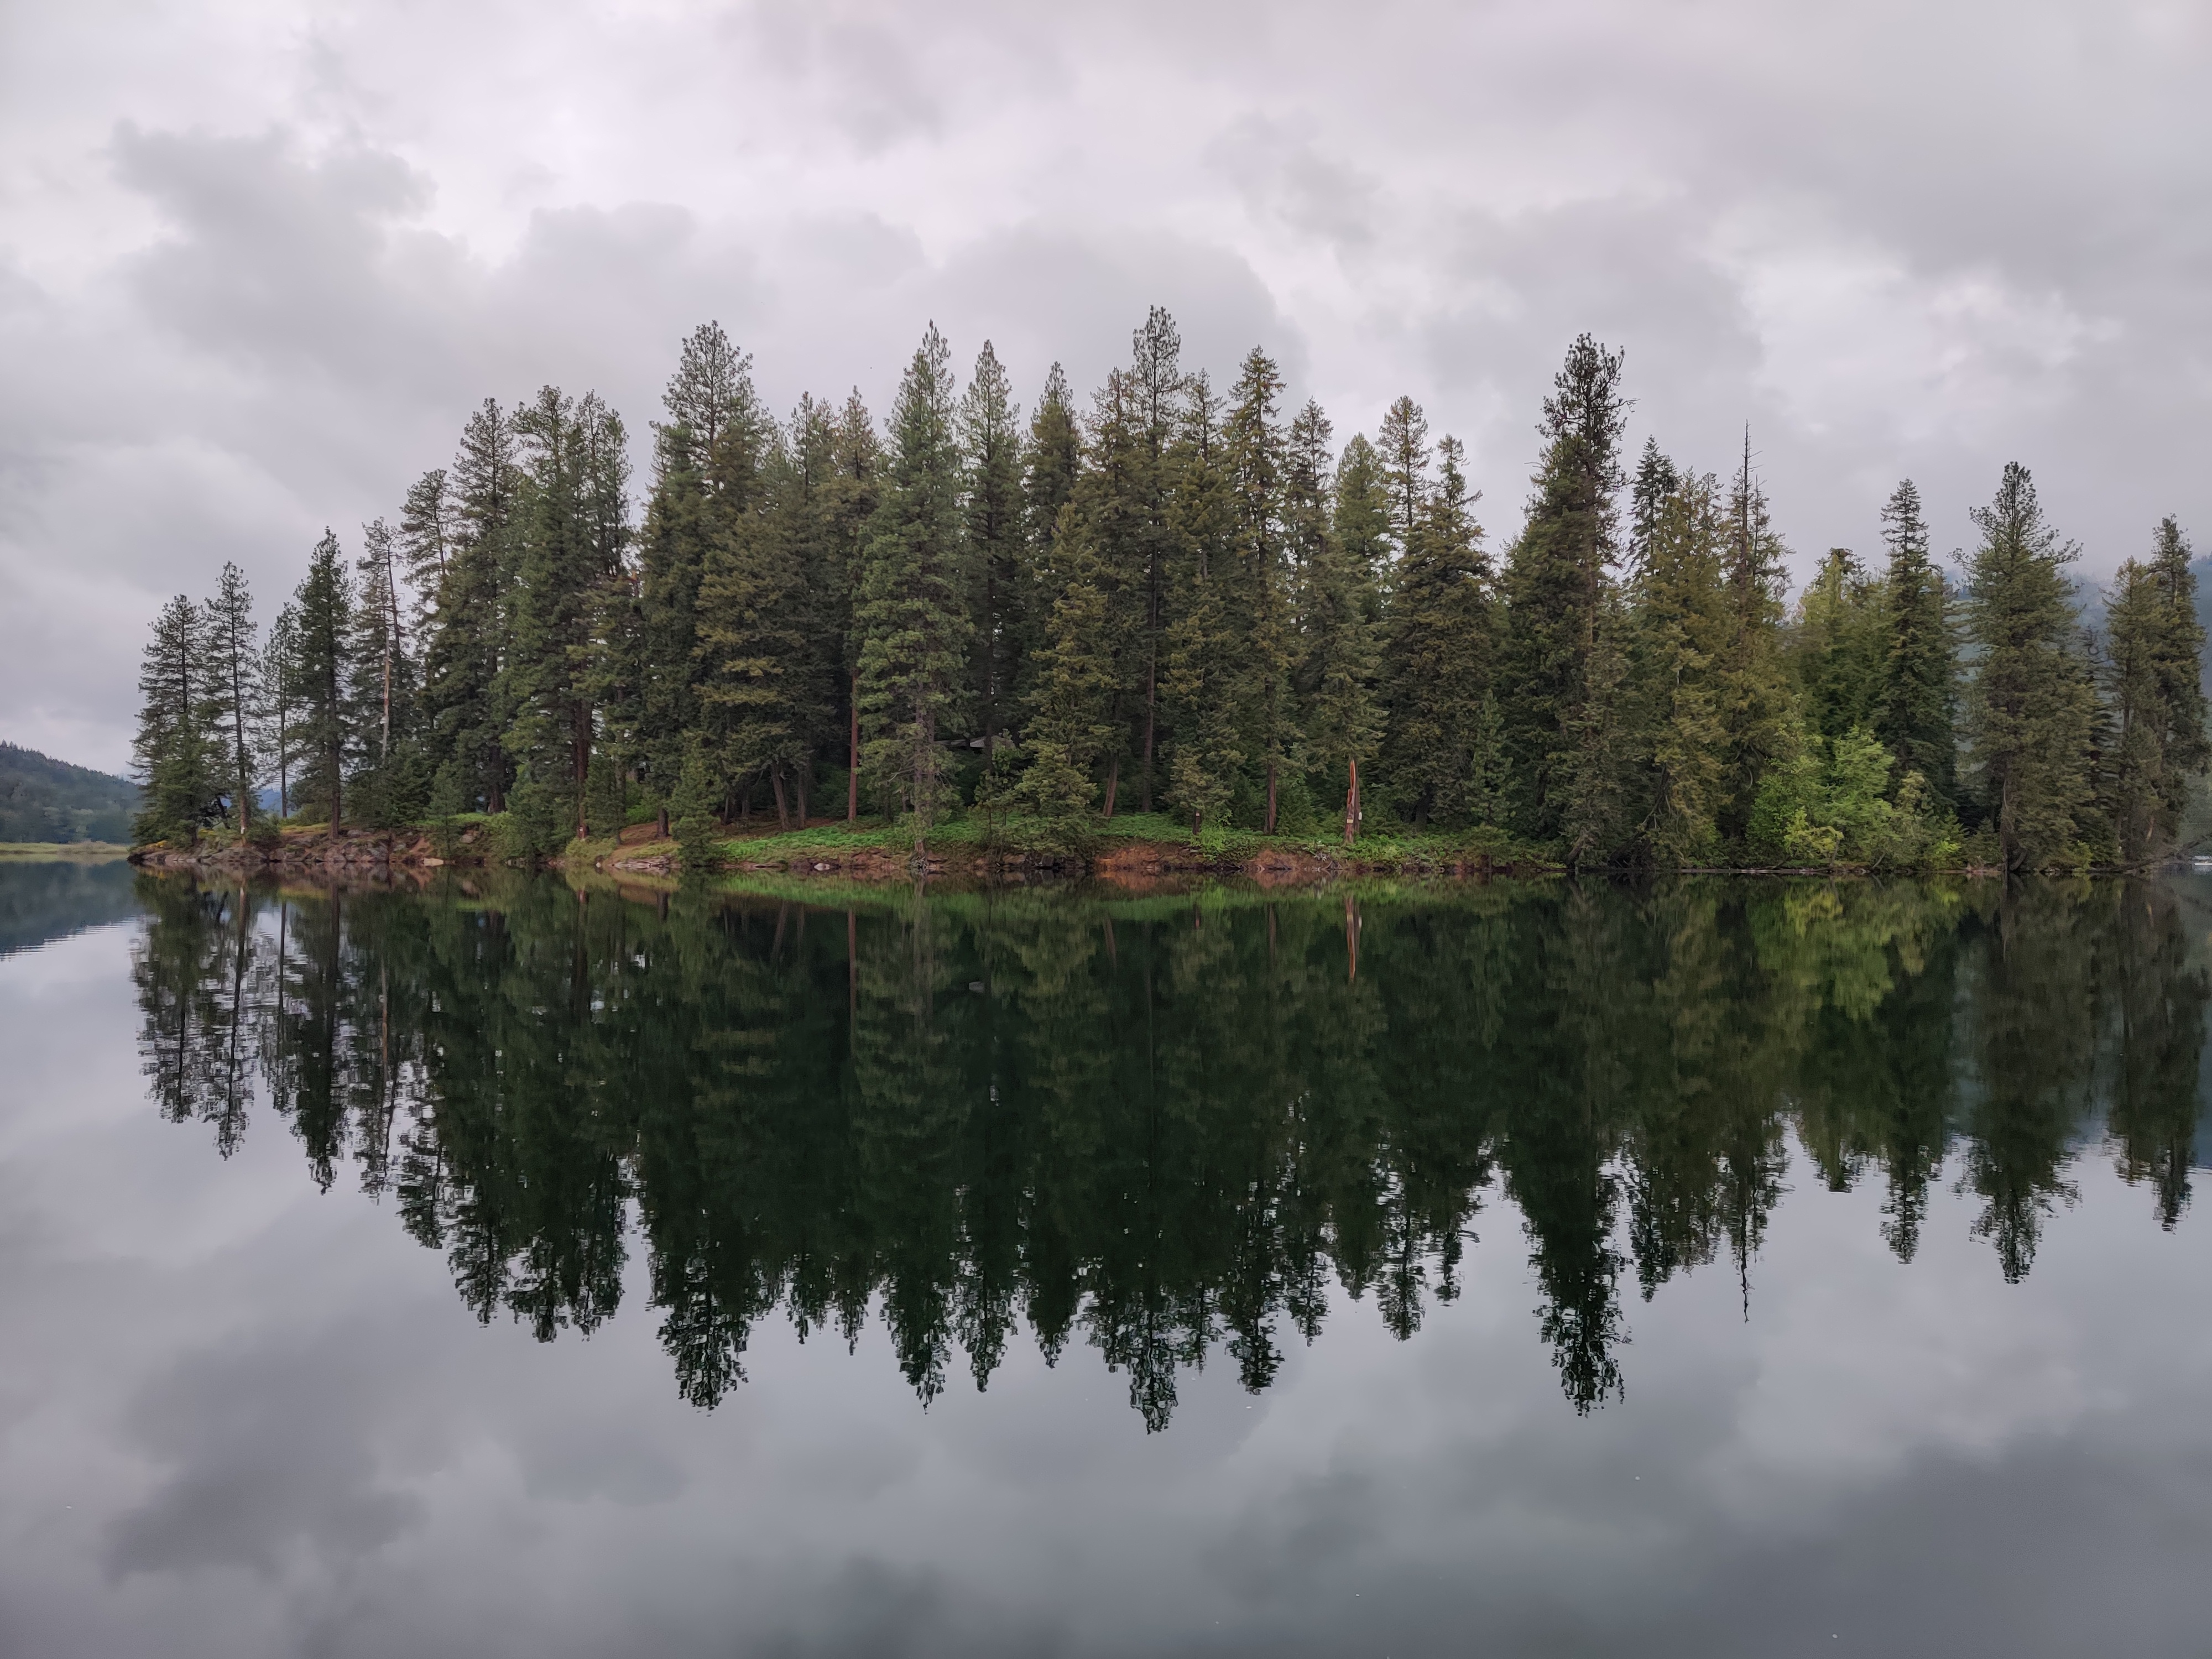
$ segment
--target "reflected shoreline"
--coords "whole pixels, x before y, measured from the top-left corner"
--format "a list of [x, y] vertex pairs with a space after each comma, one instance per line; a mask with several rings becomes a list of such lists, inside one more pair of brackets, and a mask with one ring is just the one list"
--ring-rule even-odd
[[2189, 1206], [2209, 992], [2177, 883], [2100, 879], [2019, 884], [1673, 879], [1638, 887], [1565, 882], [1351, 883], [1314, 894], [1209, 882], [1189, 892], [1133, 894], [1091, 884], [967, 891], [856, 889], [808, 902], [770, 891], [647, 890], [472, 870], [414, 885], [215, 885], [146, 873], [136, 879], [149, 921], [134, 961], [145, 1071], [165, 1115], [206, 1126], [226, 1156], [263, 1111], [285, 1121], [317, 1182], [393, 1194], [403, 1225], [448, 1259], [458, 1291], [483, 1321], [503, 1310], [546, 1340], [615, 1316], [629, 1251], [647, 1251], [652, 1305], [684, 1398], [709, 1407], [740, 1382], [750, 1332], [772, 1314], [853, 1340], [874, 1310], [924, 1402], [943, 1389], [957, 1351], [980, 1388], [1024, 1327], [1051, 1360], [1078, 1338], [1099, 1347], [1151, 1430], [1170, 1422], [1179, 1373], [1224, 1352], [1248, 1389], [1267, 1387], [1291, 1340], [1317, 1340], [1332, 1280], [1411, 1340], [1431, 1304], [1454, 1297], [1477, 1215], [1501, 1195], [1516, 1209], [1540, 1299], [1537, 1322], [1569, 1401], [1586, 1412], [1621, 1393], [1630, 1298], [1699, 1268], [1750, 1278], [1796, 1146], [1825, 1187], [1881, 1186], [1884, 1242], [1910, 1262], [1938, 1179], [1980, 1200], [1975, 1228], [2006, 1280], [2025, 1278], [2081, 1157], [2108, 1154], [2168, 1230]]

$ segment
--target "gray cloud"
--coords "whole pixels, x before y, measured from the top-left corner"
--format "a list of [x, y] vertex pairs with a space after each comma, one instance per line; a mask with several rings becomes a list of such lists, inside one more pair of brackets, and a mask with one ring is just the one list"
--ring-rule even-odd
[[1267, 344], [1347, 435], [1407, 391], [1467, 441], [1496, 538], [1516, 523], [1537, 403], [1566, 339], [1585, 327], [1626, 348], [1638, 426], [1692, 465], [1725, 467], [1748, 421], [1786, 534], [1801, 554], [1872, 541], [1877, 503], [1899, 475], [1919, 479], [1948, 546], [2008, 459], [2026, 460], [2095, 574], [2139, 548], [2166, 511], [2212, 535], [2212, 489], [2200, 459], [2212, 377], [2212, 124], [2200, 96], [2212, 28], [2201, 6], [2141, 0], [2087, 10], [2047, 0], [1796, 9], [1589, 0], [1559, 6], [1127, 4], [1078, 11], [974, 0], [921, 10], [866, 0], [628, 9], [405, 3], [350, 14], [207, 1], [159, 17], [93, 0], [8, 14], [0, 83], [0, 731], [101, 765], [124, 763], [138, 631], [167, 592], [204, 590], [229, 556], [274, 600], [326, 521], [348, 536], [449, 451], [468, 408], [551, 382], [608, 395], [642, 441], [678, 340], [708, 316], [744, 341], [772, 403], [857, 385], [880, 408], [925, 322], [939, 321], [963, 362], [989, 337], [1029, 397], [1054, 358], [1093, 386], [1152, 301], [1178, 313], [1192, 360], [1224, 375], [1250, 343]]

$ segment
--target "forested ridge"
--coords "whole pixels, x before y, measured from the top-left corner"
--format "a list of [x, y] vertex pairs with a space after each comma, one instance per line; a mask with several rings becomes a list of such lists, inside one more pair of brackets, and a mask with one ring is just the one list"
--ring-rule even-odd
[[140, 790], [128, 781], [63, 762], [10, 743], [0, 742], [0, 842], [64, 843], [89, 841], [120, 843], [129, 840], [132, 817], [140, 805]]
[[658, 816], [703, 858], [732, 818], [896, 820], [921, 844], [948, 818], [981, 817], [995, 838], [1075, 848], [1116, 814], [1168, 812], [1200, 836], [1227, 829], [1357, 840], [1364, 826], [1452, 836], [1574, 866], [2139, 866], [2169, 854], [2208, 758], [2201, 625], [2186, 536], [2168, 517], [2107, 589], [2100, 629], [2084, 627], [2067, 570], [2079, 552], [2046, 519], [2027, 469], [2006, 465], [1954, 577], [1937, 562], [1917, 489], [1900, 482], [1884, 505], [1880, 556], [1832, 548], [1795, 599], [1749, 439], [1720, 473], [1647, 444], [1627, 456], [1622, 356], [1585, 335], [1572, 343], [1539, 415], [1542, 451], [1517, 534], [1495, 546], [1457, 442], [1401, 397], [1374, 432], [1343, 440], [1317, 404], [1288, 409], [1279, 366], [1255, 348], [1224, 388], [1184, 366], [1174, 320], [1156, 307], [1134, 335], [1132, 361], [1081, 404], [1056, 366], [1026, 412], [988, 342], [963, 385], [933, 325], [880, 423], [855, 393], [772, 416], [753, 390], [748, 358], [712, 323], [686, 339], [653, 429], [652, 474], [634, 502], [623, 420], [600, 399], [548, 388], [512, 410], [489, 400], [467, 421], [453, 465], [424, 473], [349, 557], [327, 532], [264, 638], [235, 566], [204, 605], [179, 595], [156, 620], [141, 678], [142, 840], [191, 840], [210, 823], [251, 836], [264, 784], [296, 821], [383, 826], [507, 813], [511, 844], [535, 854]]

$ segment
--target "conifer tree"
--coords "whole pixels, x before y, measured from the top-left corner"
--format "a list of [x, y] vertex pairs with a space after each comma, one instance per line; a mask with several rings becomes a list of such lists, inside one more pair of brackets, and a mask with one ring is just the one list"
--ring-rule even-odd
[[1095, 775], [1098, 759], [1115, 736], [1110, 714], [1115, 683], [1115, 664], [1097, 558], [1087, 543], [1084, 522], [1071, 505], [1064, 506], [1052, 557], [1064, 574], [1045, 629], [1047, 641], [1036, 665], [1025, 738], [1030, 760], [1016, 793], [1066, 837], [1091, 811], [1099, 796]]
[[1141, 649], [1144, 662], [1143, 728], [1140, 749], [1140, 808], [1149, 813], [1153, 806], [1162, 657], [1170, 625], [1169, 595], [1176, 578], [1171, 564], [1176, 542], [1170, 496], [1173, 485], [1169, 451], [1175, 437], [1187, 380], [1181, 368], [1179, 329], [1164, 308], [1153, 305], [1144, 325], [1133, 333], [1133, 362], [1126, 386], [1139, 435], [1120, 503], [1129, 517], [1115, 529], [1135, 544], [1123, 550], [1124, 557], [1142, 567], [1145, 609], [1135, 642]]
[[698, 651], [698, 610], [711, 550], [737, 521], [758, 510], [759, 470], [769, 427], [750, 380], [750, 357], [735, 348], [717, 322], [698, 327], [682, 344], [678, 364], [662, 397], [669, 421], [654, 424], [653, 480], [641, 532], [639, 611], [643, 679], [639, 690], [641, 756], [655, 792], [665, 800], [678, 783], [690, 736], [702, 722], [698, 683], [708, 665]]
[[2063, 567], [2078, 557], [2078, 548], [2048, 525], [2027, 468], [2008, 462], [1991, 505], [1973, 512], [1983, 541], [1970, 559], [1969, 631], [1977, 653], [1967, 708], [1970, 759], [1982, 801], [2009, 869], [2039, 869], [2063, 855], [2077, 836], [2090, 797], [2089, 750], [2093, 697], [2075, 639], [2075, 621]]
[[[1489, 815], [1497, 763], [1492, 575], [1462, 467], [1463, 449], [1449, 435], [1437, 444], [1438, 470], [1432, 486], [1415, 474], [1395, 482], [1394, 499], [1403, 500], [1409, 483], [1418, 488], [1414, 519], [1396, 569], [1383, 666], [1389, 713], [1382, 765], [1402, 809], [1415, 823], [1462, 824]], [[1393, 413], [1413, 407], [1402, 398]]]
[[2115, 579], [2106, 617], [2108, 700], [2113, 726], [2112, 822], [2122, 862], [2140, 867], [2164, 855], [2175, 842], [2191, 781], [2203, 775], [2212, 751], [2208, 750], [2201, 669], [2204, 630], [2197, 615], [2189, 546], [2176, 521], [2169, 516], [2157, 526], [2150, 563], [2125, 561]]
[[1648, 436], [1632, 482], [1631, 532], [1628, 552], [1631, 564], [1639, 564], [1645, 556], [1657, 529], [1659, 518], [1669, 501], [1686, 482], [1676, 464], [1659, 450], [1655, 438]]
[[1618, 556], [1616, 495], [1625, 482], [1618, 454], [1628, 407], [1619, 390], [1622, 359], [1585, 334], [1575, 340], [1545, 402], [1540, 431], [1546, 442], [1525, 526], [1510, 552], [1503, 585], [1509, 617], [1500, 678], [1504, 737], [1520, 828], [1529, 836], [1588, 845], [1596, 821], [1570, 826], [1569, 806], [1577, 798], [1595, 802], [1610, 794], [1595, 753], [1610, 746], [1616, 720], [1611, 708], [1583, 706], [1595, 690], [1590, 668], [1606, 605], [1608, 572]]
[[356, 567], [360, 580], [349, 648], [351, 722], [360, 738], [361, 763], [354, 790], [357, 817], [379, 827], [412, 822], [427, 803], [428, 782], [415, 744], [416, 672], [406, 647], [398, 596], [400, 579], [398, 538], [380, 518], [364, 527], [364, 552]]
[[1795, 740], [1794, 711], [1779, 635], [1787, 554], [1772, 528], [1768, 501], [1753, 469], [1748, 431], [1726, 509], [1726, 575], [1735, 626], [1719, 673], [1720, 717], [1726, 738], [1719, 820], [1724, 835], [1739, 838], [1747, 827], [1761, 779], [1770, 766], [1790, 753]]
[[860, 710], [866, 740], [863, 760], [888, 796], [902, 797], [912, 816], [917, 855], [924, 850], [928, 830], [944, 805], [941, 743], [962, 713], [971, 631], [964, 605], [960, 513], [963, 467], [955, 423], [954, 388], [946, 344], [933, 324], [904, 373], [892, 414], [880, 496], [865, 554], [858, 617]]
[[274, 619], [262, 651], [258, 671], [262, 747], [276, 775], [279, 817], [289, 817], [292, 813], [291, 769], [297, 752], [296, 708], [289, 684], [289, 666], [298, 648], [298, 612], [289, 601]]
[[1656, 501], [1638, 498], [1639, 549], [1632, 591], [1638, 612], [1637, 682], [1647, 734], [1650, 773], [1644, 804], [1643, 837], [1662, 862], [1682, 862], [1704, 854], [1717, 832], [1727, 743], [1722, 715], [1722, 671], [1735, 630], [1735, 615], [1727, 590], [1723, 527], [1714, 479], [1676, 477], [1667, 494]]
[[427, 635], [438, 612], [441, 589], [447, 571], [448, 554], [455, 535], [455, 505], [448, 488], [448, 473], [441, 467], [426, 471], [406, 492], [395, 539], [396, 552], [405, 571], [406, 585], [412, 596], [410, 622], [419, 641]]
[[425, 666], [425, 703], [431, 720], [434, 763], [453, 764], [469, 805], [501, 811], [513, 774], [506, 738], [511, 711], [506, 705], [505, 658], [514, 599], [513, 526], [520, 483], [513, 422], [489, 398], [465, 426], [459, 453], [449, 476], [450, 530]]
[[1298, 572], [1299, 657], [1295, 678], [1308, 757], [1326, 799], [1343, 799], [1346, 845], [1355, 842], [1363, 811], [1360, 795], [1361, 768], [1373, 761], [1383, 730], [1378, 684], [1381, 660], [1380, 608], [1372, 560], [1382, 533], [1376, 466], [1371, 445], [1356, 434], [1331, 477], [1329, 422], [1317, 404], [1310, 402], [1291, 424], [1287, 447], [1285, 516]]
[[[1107, 717], [1112, 733], [1099, 757], [1104, 768], [1103, 814], [1110, 819], [1117, 809], [1122, 762], [1134, 755], [1141, 766], [1147, 730], [1157, 735], [1158, 676], [1149, 621], [1155, 611], [1151, 586], [1156, 573], [1164, 582], [1187, 554], [1179, 544], [1156, 549], [1150, 516], [1155, 506], [1172, 507], [1172, 500], [1154, 501], [1153, 483], [1174, 457], [1154, 462], [1136, 377], [1129, 371], [1115, 370], [1095, 397], [1084, 442], [1089, 462], [1076, 479], [1068, 504], [1075, 515], [1080, 541], [1061, 535], [1054, 546], [1083, 547], [1090, 559], [1089, 577], [1101, 596], [1096, 624], [1104, 631], [1085, 648], [1112, 665], [1112, 683]], [[1148, 787], [1140, 783], [1140, 803], [1150, 808]], [[1163, 594], [1158, 610], [1164, 617], [1168, 599]]]
[[1832, 548], [1800, 599], [1789, 643], [1807, 726], [1814, 735], [1831, 739], [1859, 729], [1874, 730], [1882, 706], [1887, 683], [1890, 628], [1883, 583], [1869, 576], [1849, 548]]
[[1281, 370], [1263, 351], [1255, 347], [1244, 359], [1222, 439], [1233, 508], [1233, 584], [1225, 590], [1224, 626], [1243, 641], [1235, 717], [1242, 750], [1259, 771], [1261, 830], [1272, 835], [1277, 827], [1282, 777], [1298, 765], [1300, 744], [1290, 680], [1295, 653], [1289, 551], [1283, 520], [1284, 435], [1278, 418], [1282, 384]]
[[1901, 482], [1882, 509], [1883, 533], [1889, 556], [1884, 593], [1887, 632], [1883, 689], [1873, 729], [1895, 757], [1901, 774], [1919, 774], [1938, 804], [1948, 804], [1956, 798], [1957, 742], [1954, 729], [1958, 668], [1951, 598], [1943, 574], [1933, 562], [1918, 490], [1910, 479]]
[[804, 776], [810, 769], [813, 692], [805, 576], [791, 514], [777, 509], [788, 501], [795, 512], [805, 487], [802, 460], [780, 441], [763, 459], [761, 510], [730, 517], [717, 529], [698, 593], [696, 651], [702, 665], [696, 691], [714, 775], [721, 788], [749, 789], [756, 778], [768, 779], [781, 827], [789, 827], [795, 798], [803, 814]]
[[295, 632], [291, 653], [283, 670], [285, 695], [296, 713], [291, 732], [300, 770], [295, 791], [301, 811], [319, 813], [334, 833], [343, 825], [344, 785], [356, 747], [349, 674], [353, 597], [337, 537], [328, 530], [310, 555], [307, 573], [292, 598]]
[[209, 654], [205, 674], [212, 726], [218, 747], [216, 769], [242, 837], [248, 833], [259, 773], [257, 731], [262, 687], [252, 598], [244, 574], [234, 562], [225, 562], [216, 592], [205, 606], [204, 624]]
[[1188, 381], [1183, 431], [1177, 440], [1171, 524], [1179, 546], [1173, 565], [1172, 620], [1166, 635], [1162, 690], [1173, 729], [1168, 759], [1168, 802], [1189, 817], [1194, 831], [1225, 817], [1247, 756], [1240, 743], [1238, 695], [1246, 682], [1231, 629], [1237, 553], [1236, 500], [1220, 431], [1221, 405], [1201, 373]]
[[1024, 556], [1025, 526], [1018, 408], [1012, 399], [1011, 380], [987, 339], [959, 406], [959, 435], [967, 465], [963, 525], [975, 633], [969, 693], [980, 720], [986, 779], [993, 776], [1000, 728], [1014, 706], [1014, 684], [1020, 663], [1036, 644], [1029, 563]]
[[141, 703], [133, 750], [135, 767], [143, 782], [143, 805], [133, 828], [134, 840], [143, 842], [183, 838], [188, 844], [196, 841], [201, 826], [215, 817], [215, 801], [223, 787], [217, 735], [211, 731], [213, 703], [208, 685], [206, 618], [187, 597], [179, 594], [160, 612], [143, 653], [138, 683]]

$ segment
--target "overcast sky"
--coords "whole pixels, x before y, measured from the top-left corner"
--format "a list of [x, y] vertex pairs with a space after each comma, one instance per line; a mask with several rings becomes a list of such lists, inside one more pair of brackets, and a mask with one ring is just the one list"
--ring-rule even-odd
[[139, 643], [165, 595], [204, 592], [234, 557], [271, 612], [326, 522], [355, 550], [362, 519], [394, 512], [408, 480], [447, 459], [468, 409], [551, 383], [606, 394], [642, 443], [682, 335], [712, 317], [749, 349], [770, 404], [858, 386], [879, 411], [925, 324], [938, 322], [963, 365], [990, 337], [1029, 401], [1055, 357], [1087, 392], [1154, 301], [1180, 319], [1188, 362], [1226, 378], [1250, 344], [1267, 346], [1348, 436], [1404, 391], [1467, 442], [1494, 546], [1518, 527], [1540, 398], [1568, 339], [1584, 328], [1626, 350], [1635, 428], [1698, 469], [1725, 470], [1747, 423], [1781, 526], [1801, 560], [1832, 544], [1875, 550], [1880, 501], [1900, 476], [1920, 481], [1943, 550], [1964, 544], [2005, 459], [2024, 460], [2092, 575], [2104, 576], [2171, 511], [2212, 546], [2212, 7], [2196, 3], [126, 3], [0, 0], [0, 736], [111, 769], [125, 766]]

